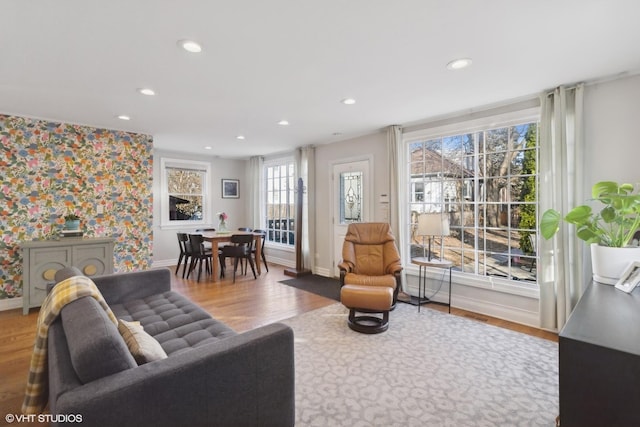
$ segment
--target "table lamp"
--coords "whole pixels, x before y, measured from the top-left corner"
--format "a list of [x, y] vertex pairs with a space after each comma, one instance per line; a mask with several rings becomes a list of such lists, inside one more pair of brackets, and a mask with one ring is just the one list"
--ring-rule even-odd
[[418, 216], [418, 223], [416, 233], [417, 236], [422, 236], [423, 240], [423, 257], [426, 258], [424, 241], [426, 236], [429, 236], [429, 255], [428, 260], [431, 261], [431, 242], [435, 236], [446, 236], [450, 235], [448, 216], [444, 213], [424, 213]]

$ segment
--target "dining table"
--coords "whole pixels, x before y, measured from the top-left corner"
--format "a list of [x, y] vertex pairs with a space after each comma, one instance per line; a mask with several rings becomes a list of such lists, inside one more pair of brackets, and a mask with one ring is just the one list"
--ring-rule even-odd
[[[251, 235], [254, 237], [255, 259], [255, 264], [258, 274], [261, 274], [261, 264], [260, 264], [262, 244], [262, 234], [248, 231], [227, 231], [223, 232], [217, 231], [205, 231], [200, 233], [205, 241], [211, 242], [212, 248], [212, 253], [215, 258], [217, 258], [219, 247], [219, 243], [230, 242], [232, 235]], [[220, 278], [220, 267], [218, 262], [214, 259], [212, 263], [212, 277], [213, 281], [218, 281]]]

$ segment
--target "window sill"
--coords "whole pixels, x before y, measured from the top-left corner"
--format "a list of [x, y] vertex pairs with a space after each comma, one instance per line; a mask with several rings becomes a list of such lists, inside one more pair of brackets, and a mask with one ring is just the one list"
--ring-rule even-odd
[[[520, 281], [509, 280], [496, 277], [486, 276], [485, 277], [472, 274], [468, 274], [453, 270], [452, 273], [452, 281], [455, 286], [465, 286], [478, 288], [513, 295], [535, 299], [539, 299], [539, 289], [537, 283], [528, 283]], [[426, 268], [426, 274], [427, 280], [435, 280], [448, 279], [443, 275], [449, 273], [445, 270], [436, 268]], [[409, 266], [405, 268], [407, 275], [414, 276], [417, 281], [418, 273], [418, 267]]]
[[265, 248], [269, 249], [282, 251], [287, 252], [295, 252], [295, 246], [288, 245], [275, 243], [267, 241], [266, 243], [265, 241]]

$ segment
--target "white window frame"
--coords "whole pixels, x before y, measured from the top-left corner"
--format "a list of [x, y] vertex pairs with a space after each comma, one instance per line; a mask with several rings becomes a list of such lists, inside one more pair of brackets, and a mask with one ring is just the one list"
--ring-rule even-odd
[[[540, 107], [530, 107], [517, 110], [498, 113], [477, 118], [462, 117], [458, 119], [454, 118], [447, 119], [446, 122], [439, 121], [437, 125], [432, 126], [426, 125], [422, 128], [409, 131], [403, 134], [403, 147], [404, 159], [399, 166], [399, 182], [400, 188], [409, 188], [410, 184], [409, 169], [410, 143], [450, 136], [476, 132], [493, 128], [501, 128], [529, 122], [540, 122]], [[473, 273], [454, 271], [455, 281], [463, 280], [467, 285], [538, 298], [538, 283], [530, 282], [506, 279], [495, 276], [485, 276]], [[413, 268], [410, 259], [411, 255], [409, 250], [411, 238], [411, 224], [407, 222], [408, 218], [408, 207], [411, 203], [412, 194], [408, 191], [400, 191], [399, 200], [401, 207], [400, 227], [402, 231], [406, 248], [401, 251], [403, 264], [409, 266], [408, 271], [417, 274], [417, 268]]]
[[[184, 159], [165, 158], [161, 158], [161, 198], [160, 202], [161, 216], [161, 227], [169, 229], [177, 229], [194, 226], [206, 225], [211, 223], [212, 213], [210, 191], [209, 191], [211, 176], [211, 163]], [[168, 169], [182, 169], [199, 171], [204, 173], [203, 180], [202, 193], [203, 201], [202, 205], [203, 209], [203, 215], [201, 220], [170, 220], [169, 212]]]
[[[267, 215], [269, 196], [268, 198], [267, 177], [267, 168], [272, 167], [293, 164], [294, 172], [293, 178], [295, 187], [296, 183], [296, 168], [294, 156], [285, 156], [264, 161], [262, 166], [261, 185], [263, 194], [261, 210], [262, 212], [261, 219], [263, 226], [262, 228], [267, 232], [267, 237], [264, 244], [268, 247], [281, 249], [287, 251], [295, 251], [295, 244], [286, 244], [269, 240], [269, 230], [267, 222], [268, 220]], [[295, 212], [292, 212], [293, 217], [295, 220]], [[295, 205], [295, 200], [293, 202]]]

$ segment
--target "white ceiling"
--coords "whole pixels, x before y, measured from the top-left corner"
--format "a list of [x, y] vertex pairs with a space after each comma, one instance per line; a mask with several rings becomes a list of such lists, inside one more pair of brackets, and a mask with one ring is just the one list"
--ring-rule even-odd
[[[535, 94], [558, 85], [640, 71], [640, 0], [233, 0], [229, 1], [163, 0], [1, 0], [0, 5], [0, 112], [151, 134], [157, 148], [225, 157], [245, 157], [286, 151], [302, 145], [327, 143], [369, 133], [391, 124], [404, 124]], [[179, 39], [194, 39], [204, 46], [201, 54], [189, 54], [176, 46]], [[462, 57], [474, 59], [471, 68], [449, 72], [445, 66], [450, 60]], [[158, 95], [151, 97], [140, 95], [136, 89], [150, 86]], [[358, 103], [347, 107], [339, 101], [352, 96]], [[115, 118], [119, 113], [132, 116], [128, 122]], [[287, 127], [276, 125], [282, 118], [292, 123]], [[243, 141], [235, 139], [240, 133], [247, 138]]]

